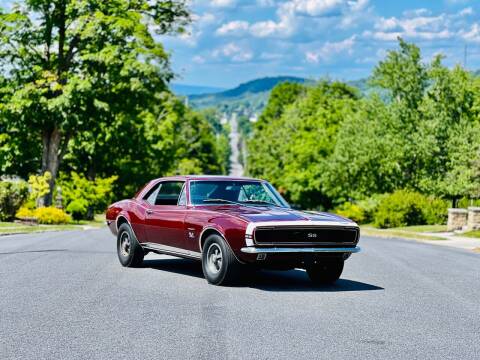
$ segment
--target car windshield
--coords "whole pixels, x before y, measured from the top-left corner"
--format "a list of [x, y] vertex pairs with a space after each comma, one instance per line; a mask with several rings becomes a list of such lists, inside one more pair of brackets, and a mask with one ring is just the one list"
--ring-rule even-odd
[[190, 193], [191, 203], [195, 205], [222, 204], [262, 205], [267, 206], [289, 207], [288, 203], [280, 195], [269, 183], [258, 181], [217, 181], [199, 180], [190, 182]]

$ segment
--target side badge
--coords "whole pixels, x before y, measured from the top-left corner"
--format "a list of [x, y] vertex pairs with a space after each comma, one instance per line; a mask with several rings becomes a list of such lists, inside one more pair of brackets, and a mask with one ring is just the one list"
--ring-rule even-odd
[[195, 239], [195, 235], [194, 231], [188, 231], [188, 237], [193, 239], [194, 237]]

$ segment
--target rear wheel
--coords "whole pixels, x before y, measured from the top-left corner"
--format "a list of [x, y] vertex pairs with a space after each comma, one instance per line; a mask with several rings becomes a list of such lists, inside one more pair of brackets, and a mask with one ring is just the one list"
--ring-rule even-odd
[[344, 265], [344, 259], [329, 259], [322, 261], [316, 261], [312, 264], [306, 267], [306, 270], [309, 276], [313, 283], [320, 285], [325, 285], [332, 284], [337, 281], [340, 277], [342, 273]]
[[126, 267], [137, 267], [141, 265], [143, 261], [144, 256], [144, 252], [137, 240], [134, 233], [129, 224], [125, 223], [120, 226], [118, 230], [117, 243], [117, 252], [119, 260], [122, 265]]
[[235, 257], [229, 246], [227, 245], [222, 237], [216, 234], [212, 234], [207, 238], [203, 247], [202, 256], [202, 267], [205, 278], [210, 284], [221, 285], [234, 284], [239, 278], [241, 265]]

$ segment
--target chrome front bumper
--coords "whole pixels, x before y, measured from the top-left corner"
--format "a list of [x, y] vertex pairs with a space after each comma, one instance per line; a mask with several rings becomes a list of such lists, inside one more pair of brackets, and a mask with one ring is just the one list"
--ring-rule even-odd
[[245, 247], [241, 248], [241, 252], [250, 254], [273, 253], [319, 253], [357, 253], [361, 251], [361, 248], [357, 246], [352, 248], [350, 247], [320, 248], [295, 248], [281, 247], [283, 248], [275, 247], [266, 248], [250, 247]]

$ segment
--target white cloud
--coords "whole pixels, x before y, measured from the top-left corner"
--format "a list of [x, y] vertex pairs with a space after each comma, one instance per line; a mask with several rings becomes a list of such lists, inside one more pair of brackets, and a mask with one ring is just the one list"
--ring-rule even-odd
[[307, 62], [314, 63], [318, 63], [321, 61], [326, 61], [330, 59], [333, 55], [341, 53], [346, 53], [350, 55], [353, 53], [353, 47], [355, 44], [356, 35], [352, 36], [339, 42], [326, 42], [320, 49], [306, 52], [305, 55]]
[[477, 23], [473, 23], [469, 31], [461, 31], [460, 35], [464, 40], [477, 43], [480, 43], [480, 25]]
[[232, 21], [222, 25], [221, 27], [216, 30], [216, 34], [221, 36], [226, 35], [242, 35], [249, 30], [249, 23], [245, 21]]
[[[244, 20], [229, 21], [216, 30], [216, 34], [221, 36], [234, 35], [242, 35], [248, 32], [255, 37], [264, 38], [269, 37], [286, 38], [291, 36], [297, 32], [301, 27], [318, 30], [318, 22], [315, 21], [322, 18], [335, 18], [336, 26], [340, 28], [347, 28], [354, 24], [364, 15], [370, 0], [290, 0], [279, 4], [276, 13], [277, 18], [260, 21], [251, 23]], [[257, 0], [258, 6], [269, 6], [273, 4], [274, 0]]]
[[200, 15], [196, 14], [194, 14], [192, 15], [192, 19], [195, 24], [200, 26], [209, 25], [215, 23], [217, 20], [216, 16], [212, 13], [208, 13], [208, 12]]
[[210, 6], [215, 7], [224, 8], [228, 7], [232, 7], [236, 4], [236, 0], [211, 0], [210, 2]]
[[[446, 39], [454, 37], [455, 33], [449, 29], [453, 16], [449, 16], [442, 14], [438, 16], [406, 16], [400, 19], [395, 17], [385, 18], [382, 17], [378, 18], [374, 26], [375, 31], [366, 30], [363, 34], [364, 36], [378, 40], [385, 41], [393, 41], [400, 37], [415, 39], [431, 40], [440, 39]], [[425, 11], [415, 12], [422, 15]], [[413, 13], [409, 12], [403, 15], [412, 15]]]
[[197, 64], [202, 64], [206, 63], [206, 61], [205, 57], [198, 55], [197, 55], [193, 57], [192, 61]]
[[297, 13], [312, 16], [319, 16], [329, 14], [335, 11], [339, 11], [340, 6], [346, 3], [344, 0], [293, 0], [292, 3], [294, 8]]
[[466, 8], [465, 8], [458, 13], [460, 17], [461, 16], [468, 16], [473, 14], [474, 12], [472, 8], [470, 7]]
[[195, 47], [197, 45], [198, 41], [202, 34], [202, 31], [198, 30], [191, 29], [179, 35], [178, 37], [182, 42], [191, 47]]
[[251, 50], [243, 48], [236, 44], [232, 42], [221, 47], [216, 49], [212, 53], [213, 58], [219, 58], [223, 57], [228, 59], [234, 62], [245, 62], [250, 60], [253, 58], [253, 54]]

